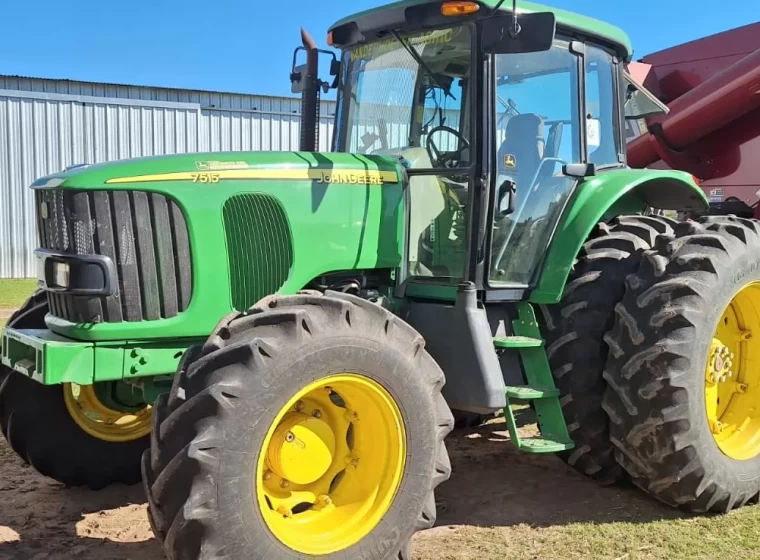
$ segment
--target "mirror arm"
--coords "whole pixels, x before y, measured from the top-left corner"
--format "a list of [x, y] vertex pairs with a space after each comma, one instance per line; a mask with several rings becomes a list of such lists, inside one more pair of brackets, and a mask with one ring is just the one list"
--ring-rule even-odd
[[513, 26], [510, 32], [510, 36], [514, 39], [520, 34], [521, 28], [518, 21], [517, 10], [517, 0], [513, 0], [512, 19]]

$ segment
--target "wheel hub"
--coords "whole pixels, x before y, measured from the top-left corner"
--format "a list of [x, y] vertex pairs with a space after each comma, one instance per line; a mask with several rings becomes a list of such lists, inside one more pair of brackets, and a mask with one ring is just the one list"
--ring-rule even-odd
[[733, 375], [732, 367], [735, 356], [728, 347], [723, 344], [720, 340], [714, 339], [712, 344], [709, 362], [707, 381], [715, 384], [724, 382]]
[[311, 484], [324, 476], [333, 462], [336, 448], [336, 438], [330, 426], [324, 420], [299, 412], [294, 412], [285, 417], [274, 433], [268, 454], [270, 468], [282, 479], [302, 485]]
[[382, 385], [362, 375], [345, 373], [319, 379], [300, 390], [280, 409], [263, 441], [256, 474], [256, 497], [265, 522], [274, 535], [285, 545], [302, 554], [317, 556], [330, 555], [346, 549], [365, 538], [387, 513], [400, 486], [407, 453], [405, 432], [401, 412], [393, 398]]

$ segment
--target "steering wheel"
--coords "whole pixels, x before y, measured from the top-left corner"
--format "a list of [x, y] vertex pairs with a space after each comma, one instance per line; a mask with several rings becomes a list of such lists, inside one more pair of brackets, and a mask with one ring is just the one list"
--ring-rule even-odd
[[[436, 126], [428, 132], [426, 148], [429, 156], [434, 167], [458, 167], [453, 162], [461, 162], [463, 153], [465, 150], [469, 149], [470, 145], [469, 141], [458, 131], [450, 126]], [[437, 132], [445, 132], [454, 135], [457, 140], [457, 147], [455, 151], [449, 152], [442, 152], [438, 147], [433, 139], [433, 135]]]

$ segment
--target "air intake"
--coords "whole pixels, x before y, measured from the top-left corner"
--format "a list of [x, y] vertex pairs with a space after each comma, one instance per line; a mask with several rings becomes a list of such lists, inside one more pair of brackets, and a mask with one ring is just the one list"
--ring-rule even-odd
[[262, 298], [278, 291], [286, 282], [293, 264], [293, 246], [292, 235], [284, 208], [277, 199], [270, 195], [261, 193], [248, 193], [229, 197], [224, 206], [223, 211], [231, 286], [231, 296], [233, 308], [240, 311], [248, 309]]

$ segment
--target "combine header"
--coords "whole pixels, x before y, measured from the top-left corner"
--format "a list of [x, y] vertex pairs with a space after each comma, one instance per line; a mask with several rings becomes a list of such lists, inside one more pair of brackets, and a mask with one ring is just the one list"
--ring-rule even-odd
[[639, 62], [630, 64], [629, 69], [635, 78], [669, 107], [669, 114], [649, 117], [644, 132], [629, 124], [628, 162], [632, 167], [673, 168], [687, 171], [698, 177], [711, 203], [710, 213], [752, 215], [759, 197], [760, 181], [760, 22], [647, 55]]

